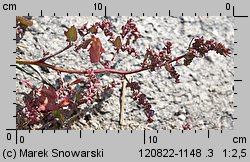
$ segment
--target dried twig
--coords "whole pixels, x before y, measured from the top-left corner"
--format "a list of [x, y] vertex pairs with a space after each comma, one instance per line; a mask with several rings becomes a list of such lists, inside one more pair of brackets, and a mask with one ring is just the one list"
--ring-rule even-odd
[[125, 101], [126, 87], [126, 81], [127, 80], [123, 79], [122, 84], [122, 86], [120, 98], [120, 114], [119, 119], [120, 117], [119, 123], [121, 126], [124, 125], [124, 107]]

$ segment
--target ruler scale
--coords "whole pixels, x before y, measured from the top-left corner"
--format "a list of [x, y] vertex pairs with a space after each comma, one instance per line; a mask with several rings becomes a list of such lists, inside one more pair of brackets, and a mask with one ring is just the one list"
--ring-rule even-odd
[[[106, 0], [92, 1], [69, 1], [57, 2], [45, 0], [36, 2], [29, 0], [25, 1], [11, 0], [3, 0], [0, 2], [1, 10], [0, 8], [2, 22], [0, 31], [2, 36], [1, 43], [3, 63], [0, 65], [2, 70], [1, 89], [2, 110], [1, 121], [1, 161], [53, 161], [57, 160], [64, 161], [123, 161], [182, 161], [186, 160], [191, 161], [249, 161], [249, 145], [247, 140], [250, 134], [248, 128], [249, 110], [248, 106], [249, 76], [248, 50], [249, 16], [248, 2], [236, 1], [231, 0], [225, 1], [219, 1], [211, 0], [206, 2], [202, 2], [197, 0], [182, 1], [178, 0], [174, 1], [133, 1], [129, 0], [125, 1]], [[106, 16], [169, 16], [173, 17], [186, 16], [230, 16], [234, 17], [234, 50], [231, 56], [235, 58], [234, 73], [234, 84], [233, 88], [234, 94], [234, 106], [235, 111], [233, 116], [234, 124], [234, 130], [142, 130], [33, 130], [20, 130], [16, 129], [16, 92], [15, 83], [17, 79], [15, 70], [16, 66], [14, 63], [16, 52], [16, 38], [12, 39], [15, 35], [15, 15], [40, 16]]]

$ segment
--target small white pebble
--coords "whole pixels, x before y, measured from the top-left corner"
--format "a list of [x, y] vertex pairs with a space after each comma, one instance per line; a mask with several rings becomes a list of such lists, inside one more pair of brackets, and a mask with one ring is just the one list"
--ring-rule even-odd
[[182, 120], [183, 122], [186, 118], [186, 116], [182, 114], [178, 116], [178, 119]]

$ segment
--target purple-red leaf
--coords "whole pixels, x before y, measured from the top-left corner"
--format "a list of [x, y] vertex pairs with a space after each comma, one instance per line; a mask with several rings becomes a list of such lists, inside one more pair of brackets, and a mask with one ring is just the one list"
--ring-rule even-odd
[[39, 96], [38, 100], [40, 104], [39, 105], [38, 111], [54, 110], [58, 108], [58, 107], [54, 106], [56, 105], [56, 100], [58, 96], [57, 95], [55, 91], [51, 86], [47, 87], [43, 85], [38, 91], [37, 95]]
[[91, 63], [96, 63], [100, 61], [100, 58], [101, 54], [105, 52], [105, 51], [102, 46], [100, 39], [96, 37], [92, 36], [91, 41], [91, 47], [89, 48], [90, 58]]

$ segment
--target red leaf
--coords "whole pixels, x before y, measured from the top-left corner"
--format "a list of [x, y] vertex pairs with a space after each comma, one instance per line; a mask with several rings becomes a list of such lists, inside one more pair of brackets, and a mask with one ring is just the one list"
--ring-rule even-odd
[[46, 97], [40, 97], [41, 102], [39, 106], [38, 111], [45, 111], [46, 109], [47, 104], [48, 106], [48, 98]]
[[56, 99], [57, 97], [57, 95], [54, 89], [50, 86], [48, 88], [45, 86], [43, 86], [41, 92], [42, 95], [45, 95], [53, 99]]
[[71, 104], [73, 102], [67, 97], [66, 97], [56, 106], [61, 107], [65, 107]]
[[46, 86], [42, 86], [40, 90], [39, 88], [38, 95], [40, 96], [38, 100], [40, 104], [39, 105], [38, 111], [53, 110], [57, 109], [56, 104], [57, 95], [56, 93], [51, 86], [47, 88]]
[[90, 49], [89, 47], [90, 55], [90, 59], [91, 63], [95, 63], [100, 62], [100, 58], [101, 54], [105, 52], [105, 51], [102, 46], [100, 39], [93, 36], [92, 35], [91, 41], [92, 41]]

